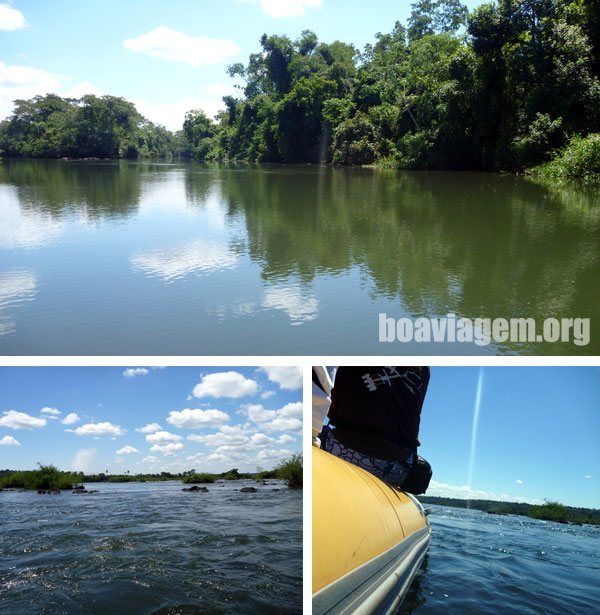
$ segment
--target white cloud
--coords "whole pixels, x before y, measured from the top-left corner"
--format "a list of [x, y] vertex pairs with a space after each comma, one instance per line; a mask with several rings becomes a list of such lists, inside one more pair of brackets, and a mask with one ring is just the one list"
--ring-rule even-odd
[[262, 367], [261, 370], [266, 373], [269, 380], [278, 384], [282, 389], [289, 390], [296, 390], [301, 388], [303, 383], [303, 369], [299, 366], [272, 366], [270, 367]]
[[215, 409], [185, 409], [181, 411], [171, 411], [166, 421], [179, 428], [193, 429], [211, 426], [218, 426], [230, 420], [228, 413]]
[[167, 60], [189, 64], [197, 67], [224, 62], [237, 55], [240, 51], [239, 47], [232, 41], [228, 39], [218, 39], [201, 36], [191, 36], [164, 26], [160, 26], [156, 29], [124, 41], [122, 46], [131, 51], [141, 53]]
[[106, 92], [100, 88], [89, 82], [84, 81], [77, 84], [71, 87], [71, 88], [64, 92], [64, 96], [70, 98], [74, 98], [79, 99], [86, 95], [93, 95], [99, 97], [106, 95]]
[[584, 479], [585, 478], [586, 479], [590, 479], [593, 477], [590, 475], [585, 475]]
[[289, 456], [294, 452], [289, 450], [283, 449], [272, 449], [266, 448], [257, 453], [257, 460], [263, 461], [270, 460], [279, 460]]
[[275, 410], [268, 410], [261, 404], [245, 404], [240, 407], [241, 411], [246, 414], [251, 421], [262, 424], [279, 419], [301, 419], [303, 412], [303, 402], [291, 402], [279, 409]]
[[132, 454], [139, 453], [139, 450], [131, 446], [127, 445], [116, 451], [117, 456], [118, 455], [123, 454]]
[[520, 479], [517, 479], [516, 482], [517, 484], [522, 485], [523, 483], [524, 482]]
[[107, 422], [103, 422], [99, 423], [89, 423], [81, 426], [74, 430], [74, 433], [80, 436], [96, 436], [94, 437], [111, 436], [116, 437], [124, 435], [127, 431], [120, 426]]
[[10, 65], [0, 62], [0, 119], [11, 114], [13, 107], [13, 101], [17, 99], [29, 99], [39, 94], [43, 95], [47, 93], [56, 92], [60, 90], [62, 84], [56, 75], [45, 71], [26, 66], [16, 65]]
[[178, 442], [182, 440], [182, 436], [177, 435], [166, 431], [157, 431], [157, 432], [146, 435], [146, 441], [152, 443]]
[[46, 426], [47, 422], [46, 418], [36, 418], [25, 413], [13, 410], [5, 411], [2, 417], [0, 417], [0, 427], [6, 427], [18, 430], [19, 429], [29, 429], [42, 427]]
[[263, 423], [261, 426], [265, 431], [272, 432], [280, 432], [284, 431], [297, 432], [302, 432], [302, 421], [295, 418], [289, 418], [279, 417], [267, 423]]
[[96, 449], [79, 449], [75, 455], [71, 462], [71, 469], [75, 471], [89, 472], [93, 471], [93, 466], [97, 453]]
[[260, 433], [257, 433], [252, 436], [250, 440], [250, 444], [254, 446], [266, 446], [275, 442], [275, 439], [264, 434]]
[[269, 390], [263, 392], [260, 397], [265, 400], [270, 398], [276, 395], [276, 392], [271, 390]]
[[261, 7], [265, 13], [272, 17], [278, 18], [283, 17], [293, 17], [302, 16], [305, 14], [306, 8], [316, 8], [321, 6], [323, 0], [260, 0]]
[[16, 439], [11, 436], [7, 435], [0, 439], [0, 446], [20, 446], [20, 444]]
[[295, 439], [286, 434], [282, 434], [276, 441], [280, 444], [286, 444], [291, 442]]
[[528, 499], [518, 496], [513, 496], [480, 490], [473, 489], [465, 485], [460, 486], [443, 483], [433, 480], [432, 479], [428, 488], [427, 495], [463, 499], [486, 499], [500, 501], [527, 502], [532, 504], [543, 503], [541, 500], [533, 499]]
[[45, 407], [41, 409], [41, 413], [44, 414], [52, 415], [53, 416], [57, 416], [61, 414], [61, 413], [62, 412], [55, 408]]
[[209, 240], [207, 241], [197, 241], [166, 250], [156, 250], [136, 254], [131, 257], [131, 263], [134, 268], [140, 270], [148, 276], [160, 278], [166, 282], [172, 282], [192, 273], [201, 274], [206, 274], [221, 270], [234, 268], [238, 261], [238, 257], [226, 244]]
[[151, 423], [139, 428], [135, 429], [136, 432], [147, 434], [156, 432], [162, 429], [160, 425], [157, 423]]
[[261, 304], [264, 309], [281, 310], [287, 313], [293, 327], [316, 319], [319, 312], [319, 302], [317, 298], [307, 293], [303, 293], [302, 289], [297, 286], [269, 287], [264, 293]]
[[18, 10], [4, 3], [0, 3], [0, 31], [9, 31], [21, 29], [25, 27], [25, 19], [23, 14]]
[[253, 380], [245, 378], [242, 374], [234, 371], [229, 371], [210, 374], [203, 376], [200, 383], [195, 386], [193, 390], [193, 395], [198, 398], [207, 397], [217, 397], [238, 398], [252, 395], [258, 391], [258, 384]]
[[76, 423], [80, 421], [81, 419], [77, 413], [73, 412], [72, 412], [67, 415], [67, 416], [63, 418], [61, 422], [66, 425], [71, 425]]
[[153, 452], [160, 452], [167, 456], [175, 454], [175, 453], [184, 449], [184, 445], [179, 442], [177, 443], [170, 443], [163, 445], [155, 444], [149, 449]]
[[123, 376], [127, 377], [128, 378], [132, 378], [138, 376], [144, 376], [148, 374], [149, 370], [145, 368], [128, 368], [123, 371]]
[[142, 115], [151, 121], [156, 124], [165, 126], [168, 130], [175, 131], [181, 130], [187, 112], [193, 109], [201, 109], [209, 118], [213, 118], [220, 111], [225, 108], [220, 96], [211, 95], [206, 97], [191, 96], [187, 96], [180, 99], [164, 102], [149, 101], [147, 99], [135, 98], [131, 100]]
[[142, 461], [146, 463], [155, 463], [159, 461], [159, 458], [155, 456], [150, 455], [145, 457], [144, 457]]

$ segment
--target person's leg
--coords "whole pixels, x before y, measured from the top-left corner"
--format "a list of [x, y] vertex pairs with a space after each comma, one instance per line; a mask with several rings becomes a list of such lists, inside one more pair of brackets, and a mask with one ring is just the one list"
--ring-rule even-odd
[[347, 447], [336, 439], [334, 434], [334, 430], [326, 426], [320, 434], [321, 448], [326, 451], [364, 469], [386, 482], [396, 487], [400, 487], [410, 471], [411, 468], [410, 459], [405, 462], [384, 460], [364, 454]]

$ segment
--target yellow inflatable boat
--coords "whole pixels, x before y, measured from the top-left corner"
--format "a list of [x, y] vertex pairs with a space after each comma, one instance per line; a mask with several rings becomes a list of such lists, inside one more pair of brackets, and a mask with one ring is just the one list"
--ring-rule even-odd
[[313, 614], [364, 613], [393, 613], [401, 603], [428, 550], [431, 530], [423, 507], [415, 497], [393, 488], [362, 469], [313, 446], [312, 456], [313, 474]]

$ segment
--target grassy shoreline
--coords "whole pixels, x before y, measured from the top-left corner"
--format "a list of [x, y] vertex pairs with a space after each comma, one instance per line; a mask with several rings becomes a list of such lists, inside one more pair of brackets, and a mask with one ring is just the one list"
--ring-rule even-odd
[[261, 481], [269, 479], [277, 479], [285, 481], [286, 485], [291, 488], [302, 488], [303, 482], [303, 472], [302, 455], [298, 454], [283, 460], [272, 470], [253, 473], [241, 473], [235, 468], [223, 473], [199, 473], [192, 469], [185, 472], [176, 474], [168, 472], [140, 474], [134, 475], [129, 474], [111, 475], [103, 473], [97, 474], [88, 474], [62, 471], [52, 465], [45, 465], [39, 464], [38, 470], [18, 471], [5, 470], [0, 472], [0, 489], [51, 490], [69, 490], [83, 483], [150, 482], [179, 480], [186, 484], [213, 483], [217, 480], [238, 480], [243, 479]]
[[420, 496], [419, 500], [424, 504], [434, 504], [453, 507], [473, 509], [500, 515], [513, 514], [538, 519], [562, 523], [600, 525], [600, 510], [586, 508], [565, 506], [555, 501], [547, 501], [541, 505], [525, 503], [505, 502], [490, 500], [469, 500], [431, 496]]

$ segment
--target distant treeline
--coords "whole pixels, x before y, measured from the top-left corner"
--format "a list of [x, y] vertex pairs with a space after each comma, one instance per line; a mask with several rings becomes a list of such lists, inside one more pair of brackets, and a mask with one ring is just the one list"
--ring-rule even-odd
[[300, 489], [303, 485], [303, 468], [302, 455], [296, 454], [280, 462], [274, 470], [251, 473], [241, 473], [235, 468], [222, 473], [199, 473], [194, 469], [180, 473], [162, 472], [158, 473], [122, 474], [85, 474], [81, 472], [66, 472], [58, 470], [55, 466], [38, 464], [38, 469], [29, 471], [0, 470], [0, 488], [25, 489], [31, 490], [46, 489], [54, 489], [58, 490], [71, 489], [77, 484], [105, 482], [113, 483], [120, 482], [140, 482], [180, 480], [186, 483], [211, 483], [221, 479], [226, 480], [234, 480], [247, 479], [254, 480], [277, 479], [284, 480], [289, 487]]
[[251, 54], [247, 65], [233, 63], [227, 73], [244, 81], [238, 97], [224, 96], [225, 108], [214, 121], [198, 109], [187, 113], [182, 132], [174, 135], [142, 118], [132, 104], [120, 98], [85, 96], [80, 100], [67, 100], [52, 96], [17, 102], [13, 116], [0, 125], [0, 148], [6, 156], [35, 157], [86, 157], [135, 158], [148, 156], [191, 155], [199, 160], [358, 165], [374, 164], [391, 168], [489, 170], [519, 171], [536, 167], [543, 175], [600, 176], [600, 2], [596, 0], [499, 0], [486, 3], [469, 12], [459, 0], [416, 0], [406, 26], [397, 21], [390, 33], [378, 33], [361, 53], [354, 45], [338, 41], [322, 44], [315, 33], [306, 29], [295, 41], [284, 35], [262, 35], [259, 52]]
[[515, 514], [543, 520], [557, 521], [562, 523], [591, 524], [600, 525], [600, 510], [565, 506], [558, 502], [548, 501], [541, 505], [535, 505], [526, 503], [508, 502], [475, 499], [471, 500], [430, 496], [420, 496], [419, 499], [422, 503], [480, 510], [493, 514]]
[[119, 97], [86, 95], [80, 99], [62, 98], [53, 93], [28, 100], [16, 100], [12, 116], [0, 124], [0, 151], [3, 156], [25, 158], [94, 158], [109, 159], [168, 158], [181, 154], [183, 136], [172, 133], [161, 126], [157, 126], [143, 117], [131, 102]]

